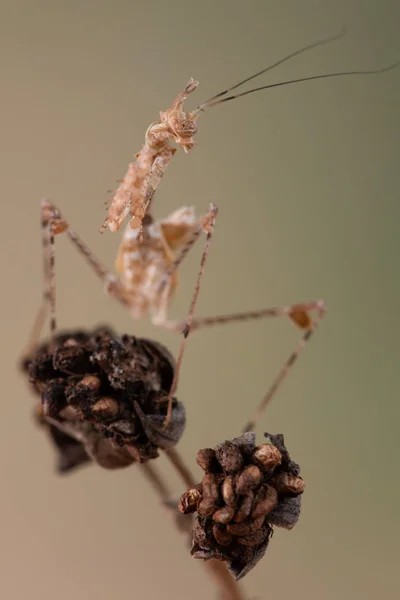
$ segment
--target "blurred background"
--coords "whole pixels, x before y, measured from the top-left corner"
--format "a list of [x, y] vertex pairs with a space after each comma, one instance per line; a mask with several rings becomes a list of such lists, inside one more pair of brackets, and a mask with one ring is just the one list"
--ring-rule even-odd
[[[397, 0], [217, 1], [53, 1], [3, 0], [0, 5], [1, 120], [1, 356], [3, 388], [0, 447], [0, 596], [6, 600], [96, 600], [144, 598], [216, 598], [216, 591], [199, 562], [194, 561], [142, 474], [135, 468], [108, 473], [92, 465], [64, 478], [56, 475], [53, 450], [32, 419], [34, 401], [17, 364], [41, 298], [41, 241], [39, 225], [39, 200], [50, 197], [99, 257], [112, 268], [121, 235], [98, 235], [109, 193], [143, 142], [145, 131], [192, 76], [201, 82], [189, 108], [307, 43], [349, 27], [345, 38], [297, 58], [261, 79], [259, 84], [332, 71], [379, 68], [400, 59], [400, 12]], [[300, 523], [292, 532], [277, 530], [266, 556], [242, 583], [248, 597], [316, 600], [398, 598], [398, 467], [399, 251], [399, 139], [400, 73], [400, 68], [382, 75], [327, 80], [274, 89], [223, 105], [201, 117], [197, 146], [189, 157], [178, 151], [156, 195], [155, 213], [158, 218], [185, 204], [193, 204], [201, 214], [213, 200], [221, 208], [197, 312], [198, 316], [325, 298], [329, 313], [257, 429], [260, 441], [263, 431], [283, 432], [292, 457], [300, 463], [307, 486]], [[185, 356], [178, 396], [187, 404], [188, 428], [179, 448], [200, 478], [194, 459], [197, 450], [237, 435], [299, 337], [291, 323], [280, 319], [216, 328], [193, 335]], [[56, 239], [58, 323], [63, 328], [109, 323], [118, 331], [156, 338], [176, 353], [180, 339], [144, 322], [133, 322], [118, 304], [104, 295], [101, 285], [66, 239]], [[171, 316], [186, 315], [201, 251], [199, 246], [185, 265]], [[185, 490], [163, 456], [158, 463], [178, 497]]]

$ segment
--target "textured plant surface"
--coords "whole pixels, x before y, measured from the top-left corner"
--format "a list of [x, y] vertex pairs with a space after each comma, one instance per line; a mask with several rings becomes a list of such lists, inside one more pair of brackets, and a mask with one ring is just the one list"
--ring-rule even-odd
[[158, 457], [159, 448], [166, 449], [177, 443], [183, 432], [185, 424], [185, 414], [183, 404], [173, 399], [172, 417], [167, 429], [163, 429], [169, 391], [174, 373], [174, 361], [166, 349], [155, 342], [126, 335], [118, 338], [108, 328], [100, 328], [93, 331], [75, 331], [58, 334], [52, 344], [46, 343], [39, 346], [33, 355], [24, 361], [24, 368], [28, 373], [33, 389], [41, 395], [40, 421], [47, 427], [60, 455], [58, 467], [61, 473], [92, 459], [107, 468], [117, 468], [137, 462], [142, 462]]
[[299, 477], [300, 467], [290, 459], [282, 435], [265, 434], [267, 442], [256, 447], [254, 432], [249, 432], [240, 437], [217, 445], [214, 449], [208, 448], [199, 451], [197, 457], [198, 465], [206, 472], [201, 483], [183, 494], [178, 507], [184, 513], [197, 512], [193, 533], [193, 544], [191, 552], [194, 557], [205, 559], [216, 558], [227, 562], [231, 573], [236, 579], [240, 579], [250, 571], [265, 553], [273, 532], [273, 525], [290, 529], [295, 525], [299, 517], [304, 481]]

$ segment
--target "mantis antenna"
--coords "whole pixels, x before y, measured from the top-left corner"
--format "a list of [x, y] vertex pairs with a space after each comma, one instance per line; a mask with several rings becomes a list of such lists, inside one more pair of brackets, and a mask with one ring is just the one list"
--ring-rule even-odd
[[212, 97], [195, 109], [192, 114], [195, 116], [209, 108], [213, 107], [225, 102], [259, 91], [292, 84], [319, 79], [355, 75], [365, 75], [382, 73], [391, 70], [400, 64], [399, 61], [392, 64], [390, 66], [374, 70], [361, 70], [336, 72], [317, 75], [270, 84], [241, 92], [224, 97], [231, 92], [252, 80], [297, 56], [312, 49], [342, 38], [345, 34], [347, 28], [343, 28], [339, 34], [311, 43], [289, 54], [272, 64], [223, 91]]

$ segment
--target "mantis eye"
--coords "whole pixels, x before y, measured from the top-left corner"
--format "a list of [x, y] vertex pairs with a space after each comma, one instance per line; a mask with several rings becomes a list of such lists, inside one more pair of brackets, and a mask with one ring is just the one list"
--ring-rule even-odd
[[182, 139], [190, 139], [196, 134], [197, 130], [197, 124], [194, 119], [189, 117], [184, 117], [186, 118], [177, 119], [171, 122], [171, 127], [177, 136]]

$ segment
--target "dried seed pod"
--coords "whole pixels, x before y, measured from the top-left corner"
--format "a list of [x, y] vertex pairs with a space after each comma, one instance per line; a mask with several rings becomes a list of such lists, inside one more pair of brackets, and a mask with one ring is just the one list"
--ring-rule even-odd
[[283, 440], [283, 436], [266, 434], [267, 442], [256, 448], [254, 433], [248, 432], [240, 438], [220, 444], [215, 448], [215, 455], [219, 462], [212, 464], [213, 451], [208, 448], [200, 453], [200, 461], [206, 468], [207, 472], [200, 485], [203, 491], [203, 499], [198, 503], [193, 540], [192, 554], [195, 558], [223, 560], [227, 562], [229, 570], [236, 579], [240, 579], [251, 570], [264, 554], [273, 532], [272, 524], [290, 529], [298, 519], [300, 507], [300, 496], [279, 495], [276, 486], [277, 480], [283, 489], [285, 484], [293, 483], [299, 479], [299, 466], [290, 459]]
[[288, 472], [294, 475], [299, 475], [300, 471], [299, 465], [293, 461], [292, 461], [286, 448], [284, 442], [284, 436], [281, 434], [272, 435], [274, 434], [265, 433], [264, 436], [267, 438], [267, 442], [275, 446], [281, 452], [282, 458], [281, 464], [279, 466], [274, 472]]
[[218, 481], [216, 476], [210, 473], [204, 476], [202, 480], [202, 489], [204, 498], [211, 499], [215, 502], [219, 500], [219, 496]]
[[163, 426], [168, 406], [167, 400], [174, 373], [174, 363], [168, 351], [158, 343], [129, 336], [117, 337], [108, 328], [99, 328], [93, 331], [76, 331], [57, 334], [53, 344], [45, 343], [38, 347], [32, 355], [24, 360], [23, 368], [28, 374], [34, 390], [41, 395], [44, 418], [51, 422], [52, 432], [56, 427], [63, 435], [63, 440], [75, 440], [73, 446], [82, 445], [81, 455], [88, 461], [88, 456], [105, 468], [116, 468], [157, 457], [159, 448], [166, 449], [176, 444], [182, 435], [185, 425], [185, 412], [182, 403], [173, 398], [172, 415], [168, 428], [164, 431]]
[[93, 375], [86, 375], [80, 380], [79, 385], [79, 386], [88, 388], [95, 392], [99, 391], [99, 390], [101, 386], [101, 382], [99, 378]]
[[305, 485], [303, 479], [300, 477], [286, 472], [282, 472], [277, 474], [274, 478], [274, 484], [279, 494], [286, 495], [298, 495], [304, 492]]
[[218, 523], [225, 524], [229, 523], [229, 522], [233, 517], [235, 513], [235, 509], [231, 507], [225, 506], [213, 512], [213, 520]]
[[215, 449], [216, 456], [220, 464], [225, 471], [229, 474], [237, 473], [242, 467], [244, 462], [242, 454], [239, 448], [230, 441], [227, 441], [223, 443], [218, 445]]
[[244, 522], [236, 523], [231, 523], [227, 525], [227, 531], [235, 536], [246, 536], [255, 532], [263, 525], [265, 519], [264, 515], [259, 517], [254, 519], [254, 518], [248, 520]]
[[259, 463], [267, 470], [271, 470], [281, 463], [282, 459], [282, 456], [278, 448], [271, 444], [262, 444], [255, 449], [253, 453], [254, 459]]
[[100, 414], [105, 417], [113, 417], [117, 414], [119, 409], [117, 402], [112, 398], [108, 397], [104, 397], [97, 400], [92, 406], [91, 408], [94, 414]]
[[269, 539], [272, 534], [272, 529], [267, 523], [265, 525], [253, 533], [246, 536], [240, 537], [237, 538], [238, 543], [242, 545], [249, 546], [257, 546], [262, 544]]
[[253, 507], [252, 514], [251, 512], [253, 518], [263, 517], [269, 514], [275, 508], [278, 503], [278, 494], [276, 489], [269, 485], [264, 485], [266, 486], [261, 487], [255, 497]]
[[42, 408], [44, 417], [56, 417], [60, 411], [66, 406], [65, 395], [65, 390], [67, 386], [66, 382], [60, 378], [55, 378], [49, 382], [42, 394]]
[[232, 542], [233, 538], [231, 534], [229, 534], [224, 526], [219, 524], [215, 524], [213, 527], [213, 534], [215, 539], [219, 545], [224, 546], [229, 546]]
[[86, 352], [84, 348], [76, 343], [72, 345], [68, 343], [56, 349], [53, 358], [53, 366], [59, 371], [66, 373], [77, 375], [82, 375], [86, 373], [90, 373], [92, 369], [88, 352]]
[[200, 450], [199, 450], [196, 456], [196, 461], [200, 468], [207, 473], [214, 470], [217, 464], [216, 455], [214, 450], [210, 448], [205, 448]]
[[249, 465], [242, 470], [238, 476], [236, 482], [236, 493], [239, 495], [245, 495], [251, 490], [257, 487], [260, 482], [262, 478], [262, 474], [259, 468], [255, 465]]
[[236, 506], [235, 482], [235, 477], [232, 475], [228, 475], [224, 480], [221, 487], [222, 495], [224, 501], [226, 505], [234, 507]]
[[213, 515], [217, 507], [217, 503], [211, 498], [203, 498], [198, 504], [197, 506], [197, 510], [200, 515], [208, 516]]
[[250, 490], [243, 498], [239, 507], [235, 514], [233, 519], [236, 523], [244, 521], [250, 514], [252, 509], [254, 498], [254, 493]]
[[186, 491], [181, 497], [178, 506], [179, 511], [185, 514], [191, 513], [195, 512], [198, 504], [202, 498], [201, 485], [199, 485]]

